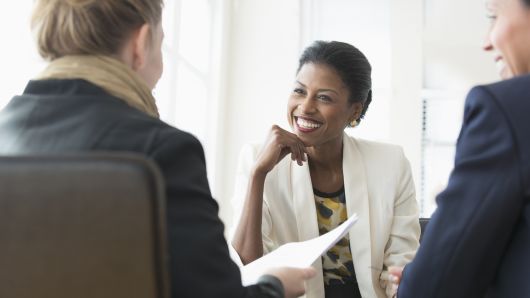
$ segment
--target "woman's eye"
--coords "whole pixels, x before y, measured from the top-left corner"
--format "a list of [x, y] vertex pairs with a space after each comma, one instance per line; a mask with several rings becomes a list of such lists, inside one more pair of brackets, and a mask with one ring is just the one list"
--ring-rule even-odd
[[329, 102], [333, 100], [328, 96], [326, 95], [319, 95], [317, 98], [322, 101]]
[[302, 95], [305, 94], [304, 90], [300, 88], [295, 88], [293, 91], [294, 93]]

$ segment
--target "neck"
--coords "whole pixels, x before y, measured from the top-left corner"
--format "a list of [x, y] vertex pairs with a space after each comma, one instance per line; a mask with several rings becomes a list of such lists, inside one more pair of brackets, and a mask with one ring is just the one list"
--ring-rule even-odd
[[315, 170], [334, 171], [342, 168], [342, 147], [343, 145], [342, 136], [334, 140], [321, 145], [307, 148], [308, 156], [310, 161], [309, 165], [311, 170]]

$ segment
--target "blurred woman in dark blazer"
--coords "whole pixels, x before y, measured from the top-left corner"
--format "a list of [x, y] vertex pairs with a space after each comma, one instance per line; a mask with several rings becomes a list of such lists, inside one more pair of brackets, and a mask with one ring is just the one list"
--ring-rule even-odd
[[161, 48], [164, 34], [161, 25], [163, 0], [38, 0], [32, 22], [41, 56], [51, 62], [37, 79], [29, 82], [22, 96], [15, 96], [0, 114], [0, 154], [31, 154], [100, 151], [124, 151], [140, 153], [154, 160], [162, 170], [166, 181], [168, 233], [170, 263], [171, 297], [284, 297], [294, 297], [304, 293], [303, 280], [315, 273], [313, 269], [277, 269], [264, 276], [257, 285], [243, 288], [238, 267], [231, 261], [223, 234], [224, 228], [218, 216], [218, 207], [209, 190], [202, 147], [196, 138], [159, 120], [157, 106], [151, 92], [161, 75], [163, 67]]
[[393, 268], [396, 283], [402, 277], [397, 298], [418, 297], [449, 297], [453, 298], [494, 297], [530, 297], [530, 173], [530, 0], [488, 0], [487, 5], [491, 26], [484, 49], [493, 53], [503, 81], [493, 84], [473, 88], [467, 96], [463, 124], [457, 146], [455, 165], [446, 190], [437, 197], [438, 207], [428, 226], [420, 248], [413, 262], [406, 266], [401, 276], [400, 268]]

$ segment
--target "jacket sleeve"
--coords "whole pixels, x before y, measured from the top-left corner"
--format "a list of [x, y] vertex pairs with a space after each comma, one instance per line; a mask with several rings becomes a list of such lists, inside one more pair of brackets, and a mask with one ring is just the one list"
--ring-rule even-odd
[[413, 259], [419, 244], [420, 229], [419, 222], [419, 212], [415, 194], [415, 189], [409, 162], [404, 155], [400, 148], [398, 158], [401, 164], [401, 169], [396, 190], [396, 196], [394, 200], [394, 206], [392, 222], [389, 239], [385, 248], [384, 261], [384, 266], [385, 270], [380, 274], [380, 284], [385, 290], [388, 298], [393, 296], [392, 285], [388, 280], [388, 272], [386, 269], [391, 266], [398, 266], [403, 267]]
[[518, 214], [523, 206], [522, 181], [518, 167], [517, 146], [507, 118], [497, 100], [485, 87], [476, 87], [470, 91], [466, 101], [463, 124], [457, 145], [454, 169], [450, 176], [447, 188], [437, 197], [438, 207], [430, 221], [420, 247], [414, 261], [405, 267], [398, 294], [398, 298], [419, 297], [454, 297], [482, 297], [491, 283], [511, 234]]
[[[236, 174], [234, 191], [234, 195], [232, 199], [232, 205], [236, 219], [234, 222], [233, 228], [230, 234], [232, 238], [235, 231], [235, 229], [239, 223], [246, 197], [246, 194], [249, 183], [251, 169], [256, 161], [260, 146], [256, 144], [246, 144], [242, 149], [239, 157]], [[272, 220], [268, 203], [267, 202], [267, 198], [264, 187], [262, 214], [262, 232], [263, 250], [264, 254], [268, 254], [277, 247], [272, 237]], [[240, 260], [235, 260], [240, 262]]]
[[280, 281], [272, 276], [263, 277], [258, 284], [248, 287], [243, 287], [239, 270], [235, 263], [231, 262], [226, 241], [224, 237], [224, 227], [218, 216], [218, 205], [211, 195], [208, 184], [203, 150], [199, 141], [189, 134], [180, 132], [173, 132], [159, 136], [160, 143], [156, 145], [152, 156], [160, 167], [165, 178], [167, 201], [168, 240], [170, 256], [170, 276], [172, 297], [189, 298], [230, 297], [283, 297], [283, 288]]

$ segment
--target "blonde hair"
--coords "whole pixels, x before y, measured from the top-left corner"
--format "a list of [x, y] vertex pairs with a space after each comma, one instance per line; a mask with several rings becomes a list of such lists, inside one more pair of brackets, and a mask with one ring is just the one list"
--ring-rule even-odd
[[154, 29], [160, 22], [162, 17], [163, 0], [37, 0], [32, 17], [31, 26], [36, 38], [39, 53], [45, 60], [53, 60], [68, 55], [112, 55], [117, 54], [132, 31], [147, 23]]

